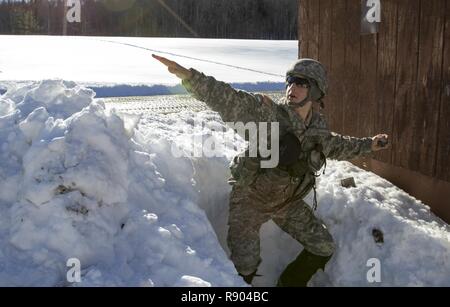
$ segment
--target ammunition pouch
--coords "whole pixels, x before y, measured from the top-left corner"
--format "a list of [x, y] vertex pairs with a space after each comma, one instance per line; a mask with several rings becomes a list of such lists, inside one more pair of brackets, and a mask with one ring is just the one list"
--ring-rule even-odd
[[310, 148], [303, 148], [298, 138], [293, 133], [287, 133], [280, 141], [280, 156], [279, 168], [289, 173], [293, 177], [303, 178], [307, 172], [314, 174], [319, 171], [326, 162], [326, 158], [323, 152], [323, 146], [317, 142]]

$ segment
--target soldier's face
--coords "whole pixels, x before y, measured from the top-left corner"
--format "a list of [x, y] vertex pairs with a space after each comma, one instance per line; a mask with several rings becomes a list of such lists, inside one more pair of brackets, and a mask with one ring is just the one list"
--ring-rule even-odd
[[301, 85], [299, 85], [295, 83], [292, 83], [287, 86], [286, 91], [286, 99], [287, 99], [289, 103], [298, 103], [302, 101], [307, 97], [308, 93], [308, 88]]

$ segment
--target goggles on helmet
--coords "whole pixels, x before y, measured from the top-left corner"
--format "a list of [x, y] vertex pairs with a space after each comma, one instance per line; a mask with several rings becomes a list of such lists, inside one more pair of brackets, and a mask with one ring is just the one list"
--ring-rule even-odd
[[294, 83], [299, 86], [303, 87], [304, 88], [309, 88], [310, 86], [310, 81], [307, 79], [299, 77], [292, 76], [288, 76], [286, 79], [286, 86], [289, 86]]

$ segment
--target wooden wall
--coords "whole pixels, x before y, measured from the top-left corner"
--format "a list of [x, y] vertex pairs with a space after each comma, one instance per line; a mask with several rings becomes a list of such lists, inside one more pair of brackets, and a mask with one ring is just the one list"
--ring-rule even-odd
[[357, 136], [366, 136], [384, 132], [391, 136], [391, 149], [378, 153], [373, 157], [378, 161], [420, 173], [432, 178], [450, 182], [450, 0], [381, 0], [381, 20], [378, 33], [361, 35], [361, 2], [357, 0], [299, 0], [299, 57], [308, 57], [320, 60], [328, 69], [330, 81], [329, 95], [325, 100], [325, 111], [331, 128], [337, 132]]

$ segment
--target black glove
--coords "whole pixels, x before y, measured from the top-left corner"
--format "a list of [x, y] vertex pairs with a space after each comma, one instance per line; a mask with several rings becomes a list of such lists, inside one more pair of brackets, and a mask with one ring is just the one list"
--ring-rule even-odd
[[379, 139], [377, 143], [377, 146], [382, 147], [382, 148], [387, 146], [388, 144], [388, 139], [386, 138], [381, 138], [383, 139]]

